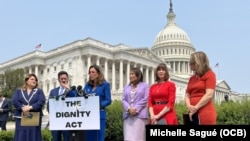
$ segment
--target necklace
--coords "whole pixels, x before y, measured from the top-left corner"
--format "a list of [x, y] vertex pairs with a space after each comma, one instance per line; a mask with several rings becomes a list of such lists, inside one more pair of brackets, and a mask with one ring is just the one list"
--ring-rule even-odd
[[161, 89], [162, 85], [162, 84], [163, 83], [159, 83], [156, 85], [157, 91], [158, 94], [160, 89]]

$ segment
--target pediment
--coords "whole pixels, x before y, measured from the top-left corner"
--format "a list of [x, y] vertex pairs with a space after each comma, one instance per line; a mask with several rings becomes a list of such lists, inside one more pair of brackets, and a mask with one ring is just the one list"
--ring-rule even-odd
[[147, 48], [132, 48], [134, 49], [129, 49], [123, 50], [131, 54], [137, 55], [138, 57], [142, 57], [153, 60], [159, 62], [164, 62], [162, 59], [155, 55], [152, 51]]
[[216, 84], [217, 82], [216, 86], [219, 87], [223, 88], [231, 90], [230, 89], [230, 88], [228, 84], [227, 84], [225, 80], [217, 80]]

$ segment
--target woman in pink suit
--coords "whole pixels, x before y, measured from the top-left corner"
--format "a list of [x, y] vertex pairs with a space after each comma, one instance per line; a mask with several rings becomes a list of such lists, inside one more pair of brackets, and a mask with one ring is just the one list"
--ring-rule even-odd
[[124, 122], [123, 123], [124, 141], [145, 141], [146, 134], [145, 127], [146, 123], [147, 125], [148, 119], [147, 105], [148, 95], [149, 86], [147, 83], [143, 82], [143, 75], [139, 68], [134, 68], [130, 70], [130, 83], [124, 87], [123, 95], [122, 99], [123, 107], [123, 118]]

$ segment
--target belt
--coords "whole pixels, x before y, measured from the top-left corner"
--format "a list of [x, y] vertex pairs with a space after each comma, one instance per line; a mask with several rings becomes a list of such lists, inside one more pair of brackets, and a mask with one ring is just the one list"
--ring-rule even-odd
[[158, 102], [154, 102], [153, 105], [154, 105], [167, 104], [169, 102], [165, 101], [156, 101]]

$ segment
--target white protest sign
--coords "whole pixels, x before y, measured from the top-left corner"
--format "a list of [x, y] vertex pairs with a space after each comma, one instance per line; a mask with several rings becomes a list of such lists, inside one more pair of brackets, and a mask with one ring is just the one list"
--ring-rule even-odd
[[60, 98], [56, 100], [55, 98], [53, 99], [49, 99], [49, 114], [50, 130], [99, 130], [100, 128], [100, 121], [99, 96], [91, 96], [86, 99], [83, 97], [68, 97], [63, 100]]

